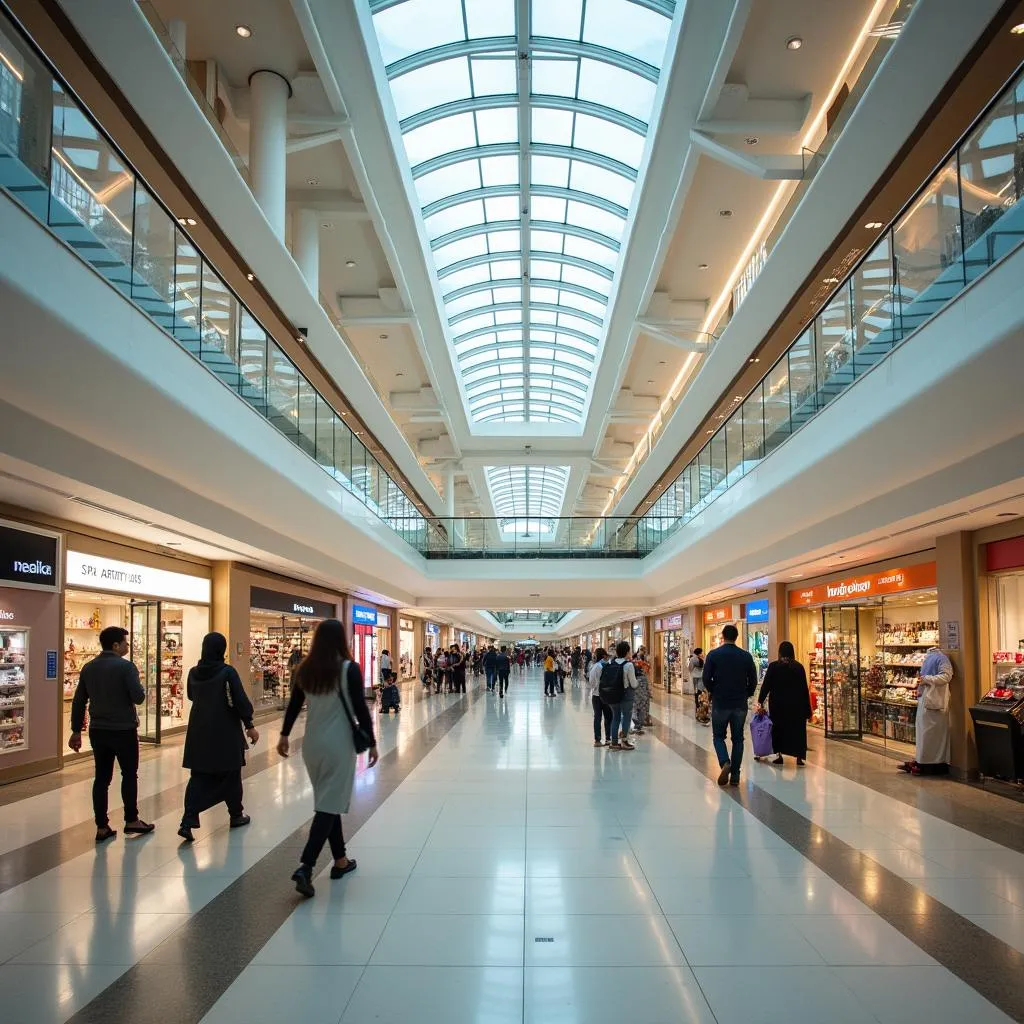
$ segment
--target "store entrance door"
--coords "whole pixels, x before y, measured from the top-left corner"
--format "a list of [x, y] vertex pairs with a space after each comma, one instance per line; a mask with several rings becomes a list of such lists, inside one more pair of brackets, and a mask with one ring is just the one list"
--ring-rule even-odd
[[377, 683], [376, 672], [377, 639], [375, 627], [357, 624], [354, 627], [354, 645], [353, 656], [361, 668], [365, 685], [369, 686]]
[[823, 608], [824, 700], [825, 704], [824, 725], [826, 737], [861, 739], [860, 659], [859, 628], [857, 608], [852, 605]]
[[160, 653], [160, 602], [130, 602], [130, 657], [137, 667], [146, 696], [145, 700], [139, 712], [139, 739], [144, 742], [159, 743], [161, 736], [161, 676]]

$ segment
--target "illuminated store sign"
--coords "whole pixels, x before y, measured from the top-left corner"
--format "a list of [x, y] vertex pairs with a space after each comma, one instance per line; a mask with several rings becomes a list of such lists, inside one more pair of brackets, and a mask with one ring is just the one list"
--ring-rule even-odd
[[769, 603], [767, 599], [763, 599], [755, 602], [751, 602], [746, 605], [746, 613], [745, 617], [748, 624], [753, 623], [764, 623], [768, 622], [769, 616]]
[[203, 578], [73, 551], [67, 551], [66, 582], [69, 587], [77, 587], [151, 597], [172, 599], [203, 604], [210, 602], [210, 581]]
[[17, 528], [12, 525], [0, 525], [0, 585], [9, 585], [26, 589], [59, 590], [58, 566], [59, 562], [59, 536], [52, 534]]
[[354, 624], [359, 625], [377, 626], [377, 612], [375, 608], [366, 606], [356, 605], [352, 605], [352, 619]]
[[790, 591], [788, 602], [790, 607], [802, 607], [856, 600], [936, 587], [936, 563], [925, 563], [908, 567], [891, 569], [875, 574], [867, 574], [823, 584]]

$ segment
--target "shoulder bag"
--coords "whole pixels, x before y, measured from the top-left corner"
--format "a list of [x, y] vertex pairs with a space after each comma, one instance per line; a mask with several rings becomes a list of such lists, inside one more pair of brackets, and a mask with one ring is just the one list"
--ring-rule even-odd
[[343, 662], [340, 675], [339, 695], [351, 727], [354, 747], [357, 754], [364, 752], [373, 745], [371, 736], [359, 723], [352, 708], [349, 695], [347, 691], [347, 682], [348, 672], [351, 662], [347, 660]]

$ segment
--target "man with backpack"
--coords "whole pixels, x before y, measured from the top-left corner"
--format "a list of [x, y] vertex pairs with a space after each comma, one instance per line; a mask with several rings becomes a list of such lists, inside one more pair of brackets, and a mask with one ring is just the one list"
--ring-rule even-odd
[[602, 665], [598, 691], [601, 701], [612, 708], [611, 734], [609, 746], [609, 750], [634, 750], [635, 746], [627, 740], [637, 682], [633, 664], [628, 660], [630, 652], [630, 643], [621, 640], [615, 647], [615, 658], [607, 661]]
[[497, 668], [497, 652], [493, 643], [488, 646], [483, 658], [483, 666], [486, 678], [486, 684], [487, 690], [493, 692], [495, 688]]
[[[719, 785], [738, 786], [744, 747], [744, 730], [748, 709], [748, 699], [754, 695], [758, 681], [756, 666], [751, 655], [737, 645], [738, 631], [736, 625], [728, 624], [722, 630], [722, 645], [709, 652], [705, 660], [702, 676], [703, 683], [711, 697], [711, 721], [714, 747], [721, 769], [717, 780]], [[730, 757], [725, 740], [727, 728], [730, 734], [732, 748]]]

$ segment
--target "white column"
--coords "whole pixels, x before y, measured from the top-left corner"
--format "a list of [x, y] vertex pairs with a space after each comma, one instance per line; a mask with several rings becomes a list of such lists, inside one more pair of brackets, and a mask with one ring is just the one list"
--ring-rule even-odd
[[253, 193], [275, 233], [283, 240], [285, 236], [286, 204], [286, 181], [287, 103], [291, 93], [291, 87], [285, 78], [275, 72], [263, 70], [252, 73], [249, 80], [251, 107], [249, 150], [249, 166]]
[[445, 499], [446, 501], [446, 517], [450, 519], [455, 519], [455, 467], [454, 463], [449, 463], [446, 472]]
[[320, 233], [320, 217], [316, 210], [298, 209], [293, 214], [293, 256], [314, 297], [319, 295]]

